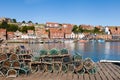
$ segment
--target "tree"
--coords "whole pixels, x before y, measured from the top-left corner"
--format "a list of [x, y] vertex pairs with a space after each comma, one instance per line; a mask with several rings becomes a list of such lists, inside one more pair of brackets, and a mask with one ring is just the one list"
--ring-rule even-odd
[[74, 25], [72, 31], [72, 32], [76, 34], [77, 32], [78, 34], [78, 26], [76, 25]]
[[27, 30], [34, 30], [35, 32], [35, 27], [33, 26], [27, 26]]
[[22, 31], [20, 32], [27, 33], [27, 30], [34, 30], [35, 32], [35, 27], [33, 26], [21, 26], [23, 27], [19, 30]]
[[12, 19], [14, 24], [15, 23], [17, 22], [16, 19]]
[[27, 23], [24, 21], [22, 21], [22, 23]]
[[35, 24], [38, 25], [37, 21]]
[[16, 32], [18, 30], [18, 26], [13, 24], [9, 24], [9, 28], [8, 26], [7, 31], [9, 31]]
[[27, 33], [27, 26], [22, 26], [21, 30], [23, 33]]
[[94, 29], [94, 33], [100, 33], [100, 29], [96, 27]]
[[9, 26], [7, 22], [5, 21], [3, 21], [1, 25], [1, 28], [7, 29]]
[[28, 23], [32, 23], [32, 21], [28, 21]]

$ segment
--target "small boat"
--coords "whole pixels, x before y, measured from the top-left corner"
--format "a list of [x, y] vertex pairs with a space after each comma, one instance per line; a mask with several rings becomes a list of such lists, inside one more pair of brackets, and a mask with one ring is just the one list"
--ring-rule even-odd
[[103, 39], [98, 39], [98, 42], [105, 42], [105, 40]]
[[105, 62], [116, 63], [120, 63], [120, 61], [114, 60], [100, 60], [100, 62]]
[[88, 40], [84, 40], [82, 39], [78, 41], [82, 43], [88, 42]]

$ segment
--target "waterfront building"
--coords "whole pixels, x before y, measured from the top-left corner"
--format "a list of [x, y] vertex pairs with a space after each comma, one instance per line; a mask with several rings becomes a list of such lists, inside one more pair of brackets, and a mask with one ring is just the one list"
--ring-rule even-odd
[[0, 38], [6, 40], [6, 29], [0, 29]]
[[111, 34], [114, 35], [119, 35], [120, 33], [120, 26], [108, 26]]
[[56, 28], [60, 27], [59, 23], [51, 22], [46, 22], [46, 28]]
[[29, 39], [36, 39], [36, 38], [35, 34], [33, 30], [27, 30], [27, 34]]
[[107, 27], [105, 27], [105, 32], [106, 34], [110, 34], [109, 28]]
[[10, 39], [14, 39], [15, 37], [14, 32], [7, 32], [7, 39], [9, 40]]
[[63, 39], [64, 37], [64, 30], [60, 28], [51, 28], [49, 29], [50, 33], [50, 38], [53, 39]]
[[15, 39], [20, 39], [23, 33], [17, 30], [15, 33], [14, 31]]
[[94, 26], [90, 25], [85, 25], [83, 24], [78, 27], [81, 27], [83, 29], [89, 30], [93, 30], [94, 28]]
[[1, 19], [0, 17], [0, 22], [7, 21], [5, 22], [11, 23], [14, 21], [10, 18], [8, 18], [2, 17]]

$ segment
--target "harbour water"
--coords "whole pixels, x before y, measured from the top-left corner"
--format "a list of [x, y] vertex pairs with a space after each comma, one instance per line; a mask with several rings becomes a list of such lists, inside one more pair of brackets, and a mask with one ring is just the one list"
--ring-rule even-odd
[[77, 43], [69, 42], [70, 41], [63, 43], [48, 43], [44, 44], [46, 43], [40, 44], [33, 43], [31, 44], [15, 43], [9, 43], [9, 45], [20, 45], [18, 44], [24, 45], [29, 47], [36, 52], [34, 53], [38, 55], [38, 54], [41, 49], [45, 49], [49, 50], [53, 48], [57, 48], [59, 49], [66, 48], [68, 49], [70, 54], [73, 55], [76, 53], [78, 53], [82, 55], [84, 59], [85, 58], [86, 58], [88, 57], [93, 59], [93, 61], [97, 62], [104, 59], [107, 60], [120, 60], [120, 42], [102, 42], [104, 43], [92, 42], [83, 43], [75, 42]]

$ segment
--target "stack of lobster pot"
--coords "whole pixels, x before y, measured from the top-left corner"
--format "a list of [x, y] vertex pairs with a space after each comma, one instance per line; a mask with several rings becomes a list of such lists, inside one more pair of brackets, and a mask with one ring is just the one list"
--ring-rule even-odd
[[0, 73], [2, 76], [9, 77], [16, 77], [18, 74], [19, 68], [20, 70], [20, 65], [19, 61], [18, 56], [13, 50], [14, 50], [14, 48], [9, 46], [2, 46], [0, 49]]
[[[10, 54], [8, 58], [8, 54], [7, 57], [7, 59], [3, 61], [1, 70], [4, 75], [4, 76], [11, 77], [15, 77], [19, 74], [17, 73], [20, 68], [20, 64], [18, 60], [18, 56], [15, 54]], [[6, 55], [5, 53], [4, 55]]]

